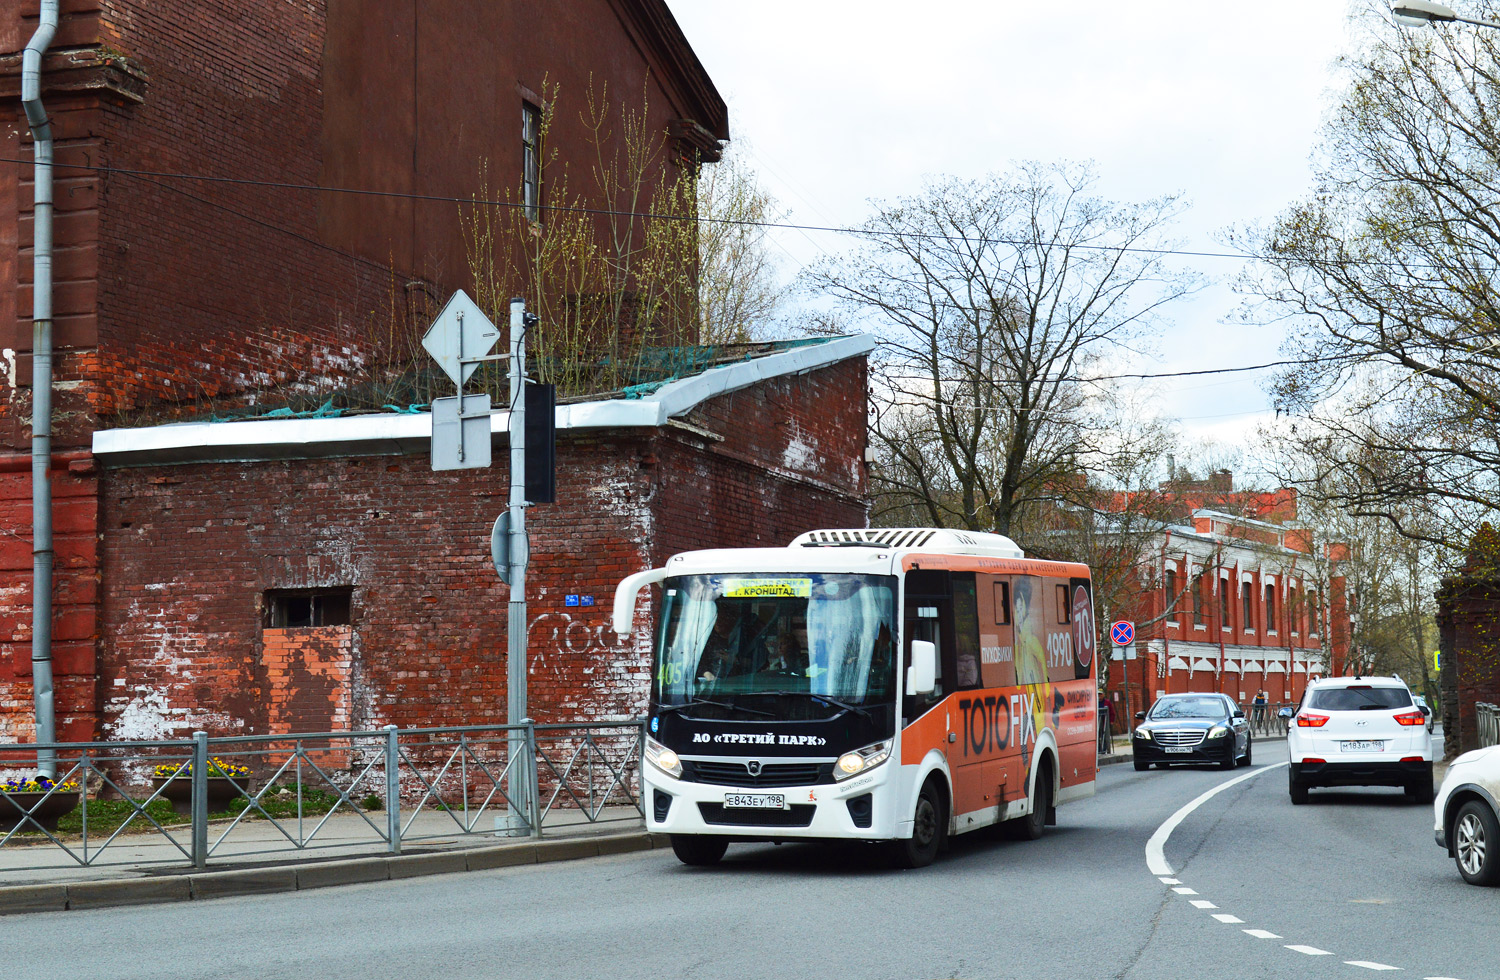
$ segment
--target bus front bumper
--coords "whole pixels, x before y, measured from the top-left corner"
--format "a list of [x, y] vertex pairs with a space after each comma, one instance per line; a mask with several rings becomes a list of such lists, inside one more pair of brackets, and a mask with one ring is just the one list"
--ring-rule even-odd
[[[899, 831], [890, 800], [896, 791], [887, 781], [896, 767], [881, 766], [872, 772], [842, 782], [798, 786], [745, 788], [679, 780], [669, 777], [648, 763], [644, 768], [646, 828], [652, 833], [721, 835], [738, 839], [890, 839]], [[780, 797], [781, 806], [755, 806], [735, 805], [749, 803], [775, 803], [774, 797]]]

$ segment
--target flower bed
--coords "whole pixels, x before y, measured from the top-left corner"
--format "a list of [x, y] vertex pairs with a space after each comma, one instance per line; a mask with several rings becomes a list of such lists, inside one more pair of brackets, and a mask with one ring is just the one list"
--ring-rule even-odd
[[[232, 801], [242, 794], [252, 792], [249, 767], [216, 758], [209, 760], [206, 776], [208, 811], [213, 812], [225, 810]], [[191, 813], [192, 775], [192, 763], [185, 762], [180, 764], [165, 764], [156, 767], [153, 774], [153, 790], [160, 791], [158, 798], [168, 800], [177, 814]]]
[[0, 832], [19, 827], [21, 832], [37, 832], [38, 825], [47, 830], [56, 830], [58, 818], [74, 810], [79, 803], [78, 782], [56, 783], [48, 777], [40, 775], [30, 779], [10, 779], [0, 783]]

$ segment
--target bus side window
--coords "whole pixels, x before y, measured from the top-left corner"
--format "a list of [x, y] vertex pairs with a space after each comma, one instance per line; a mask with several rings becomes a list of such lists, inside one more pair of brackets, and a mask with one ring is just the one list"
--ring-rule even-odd
[[995, 625], [1011, 625], [1010, 585], [1008, 581], [998, 580], [993, 583], [994, 621]]
[[954, 689], [961, 690], [981, 687], [978, 601], [975, 572], [954, 572], [952, 576], [955, 664]]

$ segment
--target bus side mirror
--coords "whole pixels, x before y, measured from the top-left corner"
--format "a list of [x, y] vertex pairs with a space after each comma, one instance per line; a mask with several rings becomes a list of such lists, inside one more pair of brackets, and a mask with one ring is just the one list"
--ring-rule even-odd
[[652, 569], [627, 576], [617, 587], [613, 607], [612, 624], [615, 633], [623, 640], [630, 634], [633, 624], [636, 600], [640, 590], [648, 585], [661, 582], [666, 576], [666, 569]]
[[931, 695], [936, 687], [936, 647], [931, 641], [914, 640], [911, 645], [911, 663], [907, 671], [906, 683], [907, 693], [920, 696]]

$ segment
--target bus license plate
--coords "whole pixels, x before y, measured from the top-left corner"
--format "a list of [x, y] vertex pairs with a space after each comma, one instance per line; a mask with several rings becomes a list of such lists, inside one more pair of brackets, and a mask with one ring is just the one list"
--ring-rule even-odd
[[723, 803], [724, 808], [786, 809], [784, 794], [726, 794]]
[[1192, 747], [1182, 746], [1164, 746], [1163, 751], [1167, 753], [1190, 753], [1193, 751]]
[[1342, 751], [1349, 752], [1369, 751], [1370, 752], [1382, 752], [1384, 749], [1384, 742], [1380, 740], [1363, 740], [1361, 741], [1346, 741], [1342, 742]]

